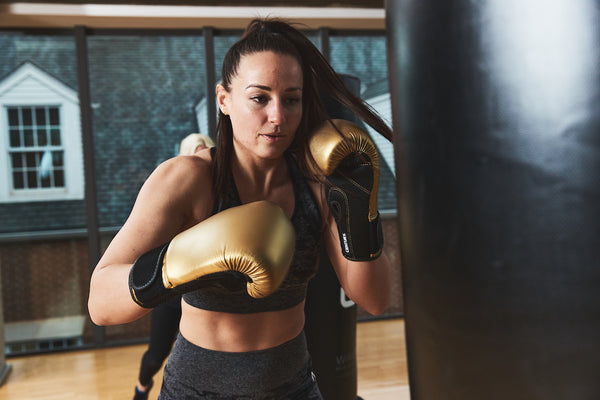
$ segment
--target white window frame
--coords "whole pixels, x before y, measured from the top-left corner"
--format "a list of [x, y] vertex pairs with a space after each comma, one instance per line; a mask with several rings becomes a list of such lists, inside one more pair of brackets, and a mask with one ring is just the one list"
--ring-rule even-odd
[[[77, 92], [31, 63], [26, 62], [17, 69], [0, 83], [0, 203], [10, 203], [40, 201], [81, 200], [84, 196], [83, 153], [79, 101]], [[13, 189], [13, 182], [11, 161], [9, 155], [9, 139], [7, 113], [7, 107], [46, 106], [58, 107], [60, 112], [60, 122], [61, 140], [64, 147], [64, 171], [65, 187], [57, 188]]]

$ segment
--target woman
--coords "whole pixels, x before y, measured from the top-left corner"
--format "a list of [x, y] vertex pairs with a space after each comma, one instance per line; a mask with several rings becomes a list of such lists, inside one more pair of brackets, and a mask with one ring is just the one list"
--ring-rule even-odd
[[316, 272], [320, 242], [324, 243], [344, 291], [355, 302], [373, 314], [382, 313], [389, 301], [390, 264], [385, 255], [368, 255], [365, 261], [351, 261], [343, 251], [336, 221], [328, 206], [330, 187], [324, 177], [316, 174], [308, 142], [319, 125], [328, 118], [318, 95], [319, 90], [325, 91], [386, 137], [391, 137], [389, 129], [362, 101], [347, 90], [322, 56], [307, 38], [289, 24], [278, 20], [264, 19], [251, 22], [243, 36], [228, 52], [223, 63], [222, 83], [216, 87], [219, 115], [217, 147], [213, 150], [201, 150], [196, 157], [176, 157], [160, 165], [143, 185], [130, 216], [107, 249], [94, 271], [90, 286], [89, 309], [93, 321], [100, 325], [120, 324], [135, 320], [146, 314], [155, 302], [138, 299], [129, 279], [143, 258], [179, 234], [183, 234], [230, 210], [265, 200], [278, 206], [293, 225], [295, 232], [295, 249], [289, 271], [280, 287], [272, 295], [259, 299], [248, 296], [232, 278], [225, 283], [183, 293], [180, 333], [165, 368], [160, 399], [207, 398], [281, 399], [285, 398], [320, 399], [320, 394], [312, 373], [304, 335], [304, 298], [308, 281]]

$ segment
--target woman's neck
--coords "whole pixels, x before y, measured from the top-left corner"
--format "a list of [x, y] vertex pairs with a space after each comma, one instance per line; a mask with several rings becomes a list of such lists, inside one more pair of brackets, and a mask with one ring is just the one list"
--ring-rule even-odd
[[242, 201], [253, 201], [265, 199], [269, 199], [274, 193], [290, 182], [288, 169], [284, 156], [276, 159], [242, 158], [235, 156], [232, 159], [232, 173]]

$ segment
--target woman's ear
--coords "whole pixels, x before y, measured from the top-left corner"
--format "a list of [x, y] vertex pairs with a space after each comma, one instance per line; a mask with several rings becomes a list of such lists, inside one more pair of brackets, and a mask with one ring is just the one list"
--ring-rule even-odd
[[218, 105], [220, 109], [223, 114], [228, 115], [229, 113], [228, 107], [229, 99], [229, 93], [226, 89], [222, 84], [217, 84], [216, 89], [216, 98]]

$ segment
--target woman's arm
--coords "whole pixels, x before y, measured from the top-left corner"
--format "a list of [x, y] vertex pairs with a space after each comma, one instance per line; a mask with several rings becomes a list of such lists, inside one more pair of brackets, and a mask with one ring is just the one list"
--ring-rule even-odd
[[204, 219], [209, 215], [212, 196], [210, 181], [210, 170], [208, 162], [198, 157], [177, 157], [163, 163], [154, 171], [141, 188], [131, 213], [123, 226], [111, 242], [98, 263], [91, 277], [88, 309], [93, 322], [99, 325], [112, 325], [130, 322], [141, 317], [150, 311], [137, 305], [131, 297], [128, 283], [131, 266], [140, 255], [169, 241], [178, 233]]

